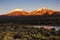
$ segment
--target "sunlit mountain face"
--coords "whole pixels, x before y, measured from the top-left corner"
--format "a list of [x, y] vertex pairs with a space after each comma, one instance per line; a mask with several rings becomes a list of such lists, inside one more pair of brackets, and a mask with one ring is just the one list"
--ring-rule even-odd
[[15, 9], [13, 10], [7, 14], [3, 15], [6, 16], [28, 16], [28, 12], [25, 11], [21, 9]]
[[29, 13], [32, 15], [40, 16], [45, 15], [60, 15], [60, 12], [56, 11], [46, 8], [41, 8], [34, 10]]
[[44, 14], [48, 15], [51, 15], [55, 12], [52, 10], [50, 10], [46, 8], [41, 8], [43, 9], [38, 9], [31, 12], [32, 15], [46, 15]]
[[15, 9], [4, 15], [5, 16], [36, 16], [49, 15], [60, 15], [60, 12], [56, 11], [46, 8], [41, 8], [34, 10], [30, 12], [27, 12], [21, 9]]

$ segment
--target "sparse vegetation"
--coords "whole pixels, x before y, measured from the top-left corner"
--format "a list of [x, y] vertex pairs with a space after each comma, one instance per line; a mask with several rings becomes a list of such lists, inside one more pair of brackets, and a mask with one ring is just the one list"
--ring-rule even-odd
[[50, 30], [42, 28], [38, 28], [30, 27], [26, 27], [26, 25], [14, 24], [12, 23], [8, 24], [10, 23], [6, 24], [0, 24], [0, 40], [60, 40], [60, 28], [59, 30], [55, 30], [55, 28], [50, 29]]

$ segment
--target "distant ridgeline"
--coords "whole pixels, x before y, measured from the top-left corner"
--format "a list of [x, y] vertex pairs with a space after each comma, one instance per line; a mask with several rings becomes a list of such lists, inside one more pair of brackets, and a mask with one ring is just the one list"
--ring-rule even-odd
[[60, 12], [46, 9], [45, 8], [43, 9], [39, 9], [29, 12], [29, 13], [23, 10], [17, 11], [19, 10], [12, 11], [7, 14], [3, 15], [0, 15], [0, 24], [3, 23], [14, 23], [25, 24], [38, 25], [59, 25], [60, 27]]

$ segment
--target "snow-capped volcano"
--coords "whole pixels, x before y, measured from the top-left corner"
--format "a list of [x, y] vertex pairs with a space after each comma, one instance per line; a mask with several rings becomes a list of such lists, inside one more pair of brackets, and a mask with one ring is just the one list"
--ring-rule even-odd
[[27, 16], [28, 14], [29, 13], [21, 9], [15, 9], [11, 11], [7, 14], [4, 15], [7, 16], [21, 16], [22, 15]]
[[32, 15], [46, 15], [44, 14], [52, 15], [54, 11], [47, 8], [40, 8], [38, 9], [37, 9], [31, 12]]

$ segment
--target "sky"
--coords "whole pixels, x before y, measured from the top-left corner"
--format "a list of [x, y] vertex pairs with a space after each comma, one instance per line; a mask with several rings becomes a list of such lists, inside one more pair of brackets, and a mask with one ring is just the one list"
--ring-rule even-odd
[[0, 14], [5, 14], [12, 10], [16, 9], [17, 8], [23, 9], [23, 10], [27, 11], [31, 11], [36, 9], [45, 7], [46, 8], [58, 11], [60, 11], [60, 0], [0, 0]]

